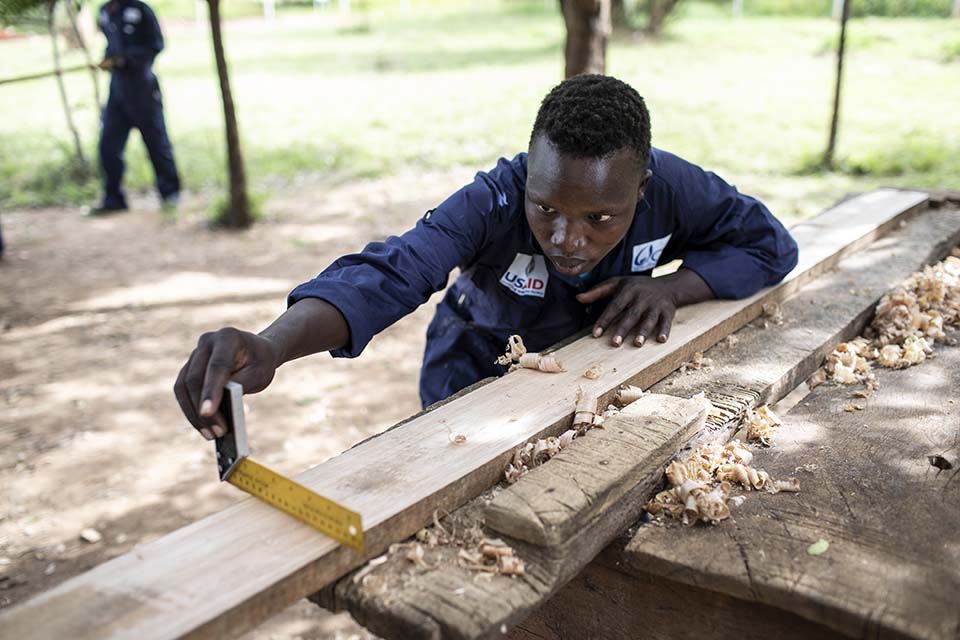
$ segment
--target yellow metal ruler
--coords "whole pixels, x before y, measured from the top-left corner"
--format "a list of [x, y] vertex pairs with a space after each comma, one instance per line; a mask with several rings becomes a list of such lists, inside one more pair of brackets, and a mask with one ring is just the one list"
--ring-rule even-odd
[[243, 410], [241, 385], [231, 381], [226, 385], [220, 409], [228, 423], [229, 431], [226, 435], [216, 440], [217, 462], [221, 480], [226, 481], [253, 496], [269, 504], [363, 555], [364, 550], [362, 521], [359, 514], [250, 459]]

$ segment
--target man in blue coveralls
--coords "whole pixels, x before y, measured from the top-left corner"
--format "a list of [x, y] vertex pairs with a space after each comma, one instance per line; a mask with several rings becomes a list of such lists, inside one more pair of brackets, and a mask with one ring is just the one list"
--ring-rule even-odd
[[179, 198], [180, 185], [171, 144], [166, 131], [160, 88], [152, 69], [153, 60], [164, 48], [163, 37], [156, 16], [148, 6], [139, 0], [111, 0], [100, 8], [99, 25], [107, 40], [107, 47], [101, 68], [111, 71], [110, 93], [103, 114], [99, 151], [104, 180], [104, 195], [102, 203], [89, 212], [95, 215], [127, 210], [127, 203], [121, 184], [125, 166], [123, 158], [124, 148], [131, 129], [135, 127], [140, 131], [156, 175], [156, 184], [165, 210], [175, 209]]
[[[224, 384], [232, 378], [253, 394], [268, 386], [281, 363], [326, 350], [336, 357], [357, 357], [373, 336], [412, 311], [446, 285], [449, 273], [458, 266], [462, 273], [448, 289], [428, 329], [420, 382], [421, 401], [426, 407], [485, 377], [504, 374], [505, 368], [494, 363], [511, 334], [521, 334], [530, 350], [539, 351], [587, 326], [619, 348], [630, 334], [635, 348], [650, 339], [666, 342], [677, 307], [713, 298], [742, 298], [781, 280], [797, 263], [797, 245], [761, 202], [740, 193], [717, 176], [664, 151], [651, 148], [649, 115], [640, 94], [623, 82], [607, 76], [585, 75], [563, 81], [544, 98], [533, 127], [528, 152], [500, 162], [422, 217], [415, 227], [401, 236], [370, 244], [360, 253], [341, 257], [314, 279], [292, 290], [287, 311], [258, 335], [228, 327], [202, 336], [176, 381], [175, 394], [186, 417], [208, 440], [227, 432], [218, 408]], [[677, 272], [652, 279], [652, 268], [678, 258], [684, 261]]]

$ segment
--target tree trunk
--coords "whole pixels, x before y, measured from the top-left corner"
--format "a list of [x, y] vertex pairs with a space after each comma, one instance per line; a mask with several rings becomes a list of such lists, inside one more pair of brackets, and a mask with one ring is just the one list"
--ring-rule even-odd
[[951, 14], [953, 18], [960, 18], [960, 0], [953, 0]]
[[605, 70], [605, 59], [606, 47], [611, 29], [611, 0], [559, 0], [566, 27], [565, 64], [565, 78], [585, 73], [603, 74]]
[[224, 110], [229, 176], [229, 200], [227, 208], [219, 222], [224, 226], [230, 228], [248, 228], [252, 222], [244, 165], [241, 149], [237, 122], [229, 79], [222, 38], [219, 4], [219, 0], [207, 0], [213, 44]]
[[88, 66], [94, 91], [98, 116], [103, 105], [101, 98], [97, 69], [78, 24], [78, 16], [73, 3], [74, 0], [65, 0], [64, 4], [66, 9], [67, 16], [78, 44], [84, 54], [85, 60]]
[[81, 140], [73, 118], [72, 110], [70, 106], [65, 87], [57, 33], [54, 20], [56, 4], [56, 0], [51, 0], [47, 6], [47, 25], [52, 44], [54, 65], [57, 83], [65, 114], [67, 125], [72, 135], [75, 146], [76, 155], [85, 171], [89, 170], [89, 164], [84, 153]]
[[626, 31], [630, 29], [630, 22], [625, 0], [611, 0], [611, 19], [613, 31]]
[[648, 21], [646, 29], [646, 33], [650, 36], [655, 37], [661, 34], [667, 18], [677, 5], [680, 0], [648, 0]]
[[837, 55], [837, 62], [836, 81], [830, 130], [827, 148], [824, 154], [823, 163], [825, 168], [832, 169], [834, 165], [834, 155], [838, 131], [843, 65], [845, 46], [846, 25], [849, 17], [851, 0], [843, 0], [841, 19], [841, 27]]

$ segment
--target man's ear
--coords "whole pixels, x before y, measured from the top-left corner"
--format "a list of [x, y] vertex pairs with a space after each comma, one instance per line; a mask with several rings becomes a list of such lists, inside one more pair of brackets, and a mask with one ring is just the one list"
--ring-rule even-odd
[[638, 201], [643, 199], [644, 193], [649, 181], [653, 174], [650, 169], [646, 169], [644, 174], [639, 185], [638, 192]]

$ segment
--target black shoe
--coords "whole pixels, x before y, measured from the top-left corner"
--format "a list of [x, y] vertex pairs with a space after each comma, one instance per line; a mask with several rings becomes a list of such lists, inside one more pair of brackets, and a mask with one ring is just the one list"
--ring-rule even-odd
[[102, 206], [91, 207], [85, 214], [87, 217], [99, 217], [128, 211], [128, 206], [112, 206], [100, 205]]

